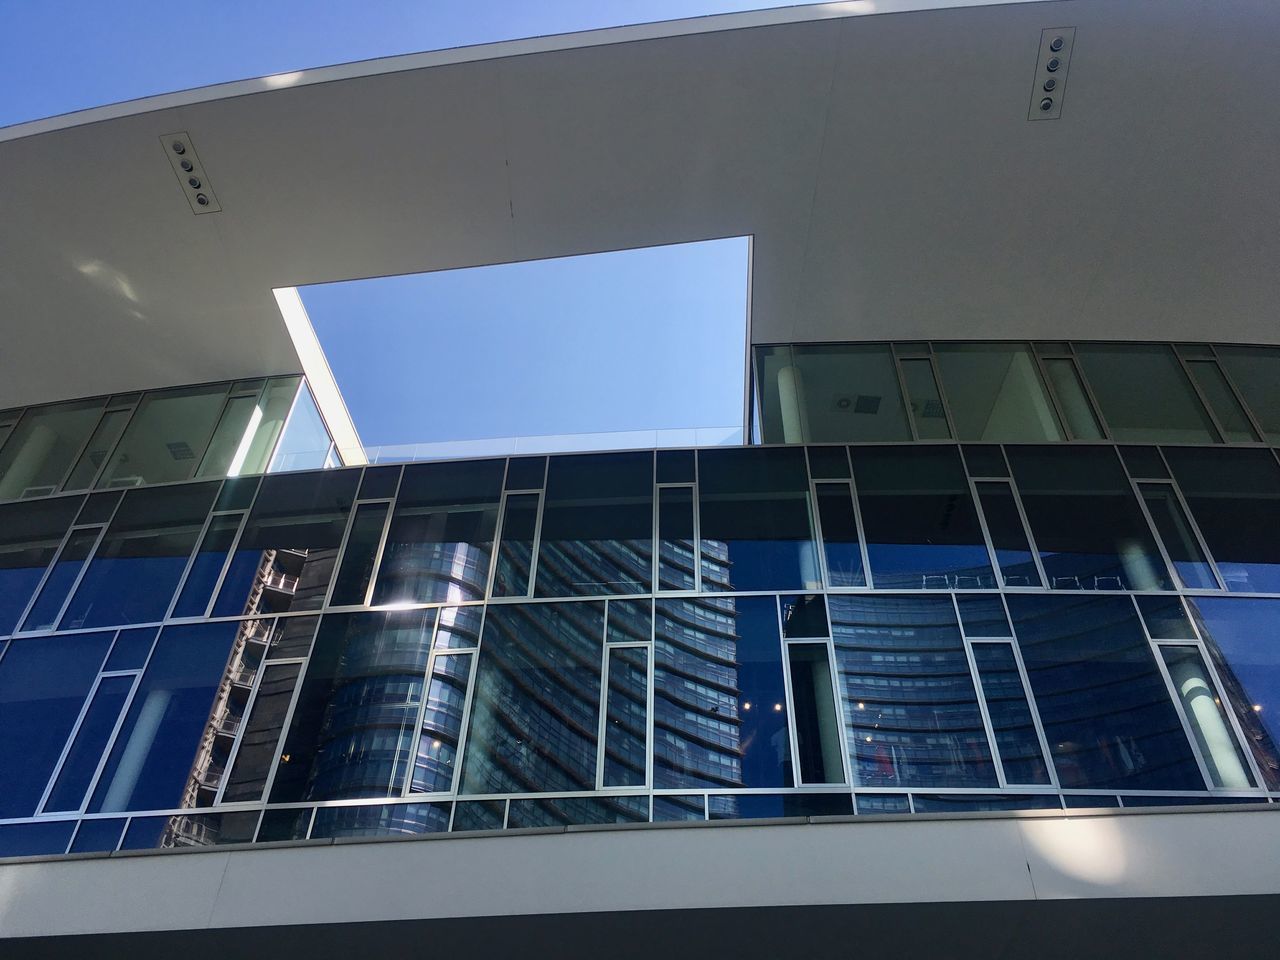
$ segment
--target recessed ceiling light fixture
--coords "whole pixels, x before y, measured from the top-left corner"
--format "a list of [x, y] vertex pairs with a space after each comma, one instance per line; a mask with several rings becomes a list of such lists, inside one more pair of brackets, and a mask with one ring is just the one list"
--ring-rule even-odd
[[221, 207], [212, 189], [189, 136], [186, 132], [178, 132], [160, 137], [171, 166], [181, 185], [194, 214], [201, 214], [221, 211]]

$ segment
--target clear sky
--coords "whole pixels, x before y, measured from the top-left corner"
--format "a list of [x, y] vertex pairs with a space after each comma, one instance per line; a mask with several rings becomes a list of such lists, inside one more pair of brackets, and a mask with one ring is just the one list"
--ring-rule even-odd
[[[507, 436], [724, 426], [741, 423], [746, 267], [745, 240], [310, 288], [302, 296], [366, 445]], [[0, 0], [0, 126], [186, 88], [370, 58], [596, 28], [798, 4], [773, 0], [219, 0], [196, 5], [150, 0]]]

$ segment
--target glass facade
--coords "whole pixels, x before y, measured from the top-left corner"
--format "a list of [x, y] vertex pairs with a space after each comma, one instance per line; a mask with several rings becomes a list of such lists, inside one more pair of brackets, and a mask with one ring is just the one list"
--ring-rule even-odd
[[[1280, 557], [1275, 552], [1280, 463], [1266, 446], [1066, 444], [1078, 434], [1039, 352], [1012, 345], [928, 350], [855, 353], [863, 364], [922, 362], [943, 401], [957, 404], [955, 378], [998, 367], [1004, 378], [943, 414], [951, 440], [715, 449], [592, 454], [334, 469], [57, 494], [0, 505], [0, 825], [0, 855], [605, 823], [1280, 800], [1280, 666], [1271, 652], [1280, 623]], [[909, 440], [929, 403], [901, 406]], [[1055, 344], [1055, 357], [1088, 374], [1084, 357]], [[1032, 395], [1032, 411], [1014, 416], [1009, 392]]]

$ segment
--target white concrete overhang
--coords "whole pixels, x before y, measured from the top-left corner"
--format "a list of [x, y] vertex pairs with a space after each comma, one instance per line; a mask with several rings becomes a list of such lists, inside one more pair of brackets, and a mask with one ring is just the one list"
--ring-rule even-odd
[[[1266, 80], [1280, 9], [1272, 0], [1171, 3], [1166, 0], [1072, 0], [995, 5], [863, 0], [504, 43], [332, 67], [151, 98], [0, 130], [0, 407], [122, 390], [300, 370], [272, 292], [281, 287], [748, 234], [753, 236], [752, 340], [1046, 337], [1278, 342], [1280, 102]], [[1061, 120], [1027, 121], [1041, 29], [1077, 28]], [[190, 134], [222, 211], [193, 216], [158, 137], [178, 130]]]

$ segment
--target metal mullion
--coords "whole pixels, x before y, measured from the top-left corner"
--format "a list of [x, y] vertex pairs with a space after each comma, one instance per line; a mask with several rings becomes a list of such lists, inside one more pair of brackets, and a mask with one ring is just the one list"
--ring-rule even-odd
[[[112, 410], [109, 395], [100, 409], [98, 418], [77, 449], [74, 456], [70, 459], [67, 467], [54, 485], [54, 492], [73, 492], [63, 490], [71, 475], [88, 449], [97, 431]], [[99, 474], [109, 462], [117, 441], [104, 457], [102, 464], [97, 468], [91, 481], [86, 490], [92, 490]], [[125, 436], [122, 431], [121, 439]]]
[[1092, 412], [1103, 435], [1102, 439], [1116, 442], [1113, 437], [1111, 429], [1093, 391], [1092, 387], [1084, 373], [1077, 354], [1074, 341], [1068, 341], [1070, 355], [1067, 359], [1071, 362], [1078, 381], [1092, 408]]
[[607, 611], [608, 601], [606, 600], [606, 613], [603, 627], [606, 639], [603, 644], [601, 675], [601, 695], [597, 729], [598, 733], [596, 756], [595, 785], [594, 789], [598, 791], [604, 789], [604, 782], [605, 738], [607, 732], [608, 686], [608, 676], [611, 656], [609, 644], [607, 642], [607, 628], [608, 620]]
[[988, 553], [995, 581], [998, 588], [1008, 587], [989, 529], [982, 504], [977, 490], [976, 481], [968, 475], [966, 469], [966, 479], [971, 498], [979, 522], [980, 528]]
[[263, 475], [272, 473], [278, 454], [280, 445], [287, 433], [304, 387], [310, 390], [306, 375], [302, 374], [298, 379], [288, 412], [282, 423], [281, 429], [271, 449]]
[[917, 442], [921, 439], [915, 421], [915, 413], [912, 407], [911, 396], [907, 389], [901, 365], [901, 359], [898, 354], [897, 342], [890, 342], [891, 354], [893, 361], [901, 397], [905, 405], [908, 423], [911, 433], [912, 442]]
[[435, 647], [441, 619], [438, 610], [433, 619], [428, 657], [423, 678], [422, 693], [418, 707], [413, 732], [412, 759], [406, 771], [405, 781], [401, 791], [401, 797], [412, 797], [413, 772], [416, 768], [417, 750], [422, 738], [422, 733], [432, 676], [439, 657], [447, 655], [444, 651], [438, 652]]
[[1066, 416], [1051, 379], [1048, 375], [1047, 368], [1045, 364], [1045, 359], [1064, 359], [1060, 357], [1044, 357], [1035, 349], [1034, 344], [1030, 344], [1030, 351], [1035, 365], [1060, 426], [1064, 437], [1069, 441], [1079, 439], [1074, 436], [1069, 421]]
[[[1209, 417], [1213, 428], [1217, 434], [1217, 442], [1226, 445], [1231, 443], [1215, 411], [1201, 387], [1192, 373], [1190, 365], [1177, 348], [1173, 346], [1172, 351], [1183, 372], [1185, 379], [1191, 386], [1203, 409]], [[1216, 360], [1212, 361], [1216, 364]]]
[[[295, 682], [288, 707], [281, 723], [281, 731], [276, 745], [272, 753], [272, 761], [265, 778], [262, 792], [257, 802], [269, 805], [270, 795], [283, 751], [290, 731], [294, 714], [309, 671], [311, 655], [309, 654], [304, 665]], [[224, 773], [224, 782], [229, 775], [231, 768], [227, 766]]]
[[785, 638], [781, 614], [781, 597], [777, 597], [774, 602], [780, 648], [784, 686], [784, 701], [786, 709], [785, 725], [788, 732], [789, 750], [791, 757], [793, 786], [799, 786], [803, 783], [798, 746], [798, 736], [795, 720], [795, 712], [792, 693], [789, 648]]
[[225, 581], [226, 577], [239, 549], [240, 542], [247, 528], [248, 518], [252, 515], [263, 488], [267, 484], [265, 475], [259, 479], [250, 503], [241, 511], [234, 511], [241, 514], [241, 520], [231, 544], [228, 549], [226, 559], [215, 583], [202, 618], [208, 618], [217, 602]]
[[545, 477], [544, 480], [544, 489], [537, 492], [537, 501], [534, 536], [531, 551], [528, 584], [525, 597], [530, 599], [535, 593], [538, 556], [540, 550], [543, 519], [545, 503]]
[[[52, 631], [56, 632], [63, 618], [91, 565], [97, 557], [98, 551], [104, 539], [108, 528], [107, 523], [99, 525], [90, 525], [77, 529], [90, 530], [98, 526], [98, 534], [90, 551], [76, 577], [69, 589], [53, 621]], [[38, 599], [38, 595], [33, 601], [33, 605]], [[50, 564], [50, 572], [54, 565]]]
[[47, 564], [28, 602], [14, 622], [13, 634], [18, 634], [22, 632], [22, 626], [33, 608], [74, 533], [80, 529], [88, 529], [95, 525], [88, 525], [81, 527], [72, 524], [62, 536], [54, 553]]
[[951, 441], [958, 444], [961, 439], [958, 434], [952, 415], [943, 382], [939, 372], [932, 341], [925, 341], [927, 356], [923, 358], [928, 360], [934, 383], [944, 414], [944, 418], [948, 426]]
[[[355, 524], [359, 508], [365, 501], [353, 501], [335, 557], [333, 572], [329, 579], [321, 609], [328, 609], [331, 605], [332, 596], [345, 555], [348, 541]], [[366, 598], [369, 593], [366, 589]]]
[[970, 670], [970, 674], [997, 776], [998, 785], [1002, 789], [1007, 789], [1009, 785], [1003, 768], [1003, 764], [986, 700], [986, 696], [971, 645], [966, 635], [960, 615], [956, 593], [951, 591], [950, 596], [963, 647]]
[[204, 544], [209, 529], [215, 517], [220, 515], [210, 511], [206, 516], [192, 551], [179, 579], [170, 603], [166, 608], [163, 619], [167, 621], [173, 617], [174, 610], [186, 586], [187, 581]]
[[999, 482], [1006, 484], [1020, 519], [1032, 558], [1041, 579], [1042, 589], [1047, 591], [1052, 589], [1042, 560], [1041, 553], [1035, 540], [1031, 526], [1011, 471], [1011, 476], [1007, 478], [999, 478]]
[[1167, 483], [1171, 488], [1175, 498], [1217, 582], [1219, 590], [1226, 591], [1225, 579], [1222, 575], [1195, 518], [1186, 501], [1177, 483], [1173, 478], [1173, 474], [1170, 470], [1170, 479], [1144, 482]]
[[658, 480], [657, 463], [657, 453], [655, 449], [653, 456], [652, 514], [651, 519], [651, 575], [650, 580], [654, 595], [660, 591], [660, 508], [660, 497], [661, 485]]
[[[364, 607], [371, 607], [373, 598], [389, 535], [389, 530], [397, 510], [397, 504], [395, 496], [389, 499], [378, 501], [364, 501], [368, 502], [385, 502], [388, 506], [387, 512], [374, 554], [369, 583], [366, 589], [363, 603]], [[336, 582], [336, 567], [334, 581]]]
[[[246, 734], [249, 720], [252, 716], [268, 666], [272, 664], [266, 660], [265, 655], [256, 672], [253, 686], [243, 712], [240, 726], [224, 766], [224, 772], [212, 802], [215, 807], [221, 804], [228, 781], [233, 770]], [[299, 681], [301, 677], [301, 671], [299, 671]]]
[[832, 584], [827, 562], [825, 536], [818, 507], [817, 481], [813, 480], [810, 474], [809, 487], [810, 500], [814, 507], [814, 522], [815, 546], [818, 556], [819, 574], [823, 590], [829, 588]]
[[464, 763], [466, 742], [470, 732], [470, 723], [476, 685], [478, 680], [478, 670], [487, 611], [487, 606], [482, 612], [477, 645], [471, 657], [470, 666], [462, 710], [457, 752], [457, 758], [449, 792], [456, 797], [461, 786], [461, 774]]
[[1240, 407], [1244, 412], [1256, 437], [1260, 438], [1257, 443], [1269, 446], [1268, 435], [1245, 400], [1243, 392], [1239, 390], [1228, 370], [1217, 353], [1216, 344], [1208, 344], [1214, 362]]
[[1006, 598], [1002, 595], [1000, 599], [1012, 636], [1008, 638], [1033, 722], [1042, 751], [1042, 756], [1045, 763], [1052, 786], [1057, 789], [1061, 788], [1053, 756], [1049, 748], [1048, 740], [1038, 706], [1016, 635]]
[[[654, 779], [654, 764], [655, 742], [654, 738], [655, 722], [654, 712], [656, 676], [656, 622], [657, 618], [656, 601], [651, 599], [650, 604], [651, 613], [646, 676], [647, 680], [646, 703], [646, 730], [645, 787], [652, 792]], [[651, 795], [651, 820], [652, 818], [652, 793]]]
[[869, 560], [869, 552], [855, 475], [852, 464], [852, 449], [846, 445], [845, 450], [847, 459], [850, 465], [850, 476], [848, 481], [853, 507], [856, 530], [863, 567], [865, 583], [863, 589], [874, 590], [872, 572]]
[[[42, 817], [45, 813], [44, 808], [57, 780], [61, 774], [63, 767], [100, 687], [103, 677], [100, 672], [95, 678], [86, 696], [71, 730], [66, 739], [62, 750], [53, 768], [36, 806], [35, 817]], [[67, 813], [73, 811], [52, 811], [56, 813]], [[80, 807], [85, 805], [82, 797]]]
[[692, 558], [694, 577], [694, 594], [703, 594], [702, 541], [700, 512], [700, 451], [694, 451], [694, 462], [695, 468], [692, 495], [693, 531]]
[[1123, 458], [1120, 458], [1125, 474], [1129, 481], [1131, 491], [1135, 497], [1148, 525], [1148, 529], [1159, 550], [1166, 567], [1166, 571], [1175, 590], [1185, 589], [1186, 585], [1174, 564], [1158, 527], [1155, 522], [1138, 483], [1128, 473], [1128, 469], [1123, 464]]

